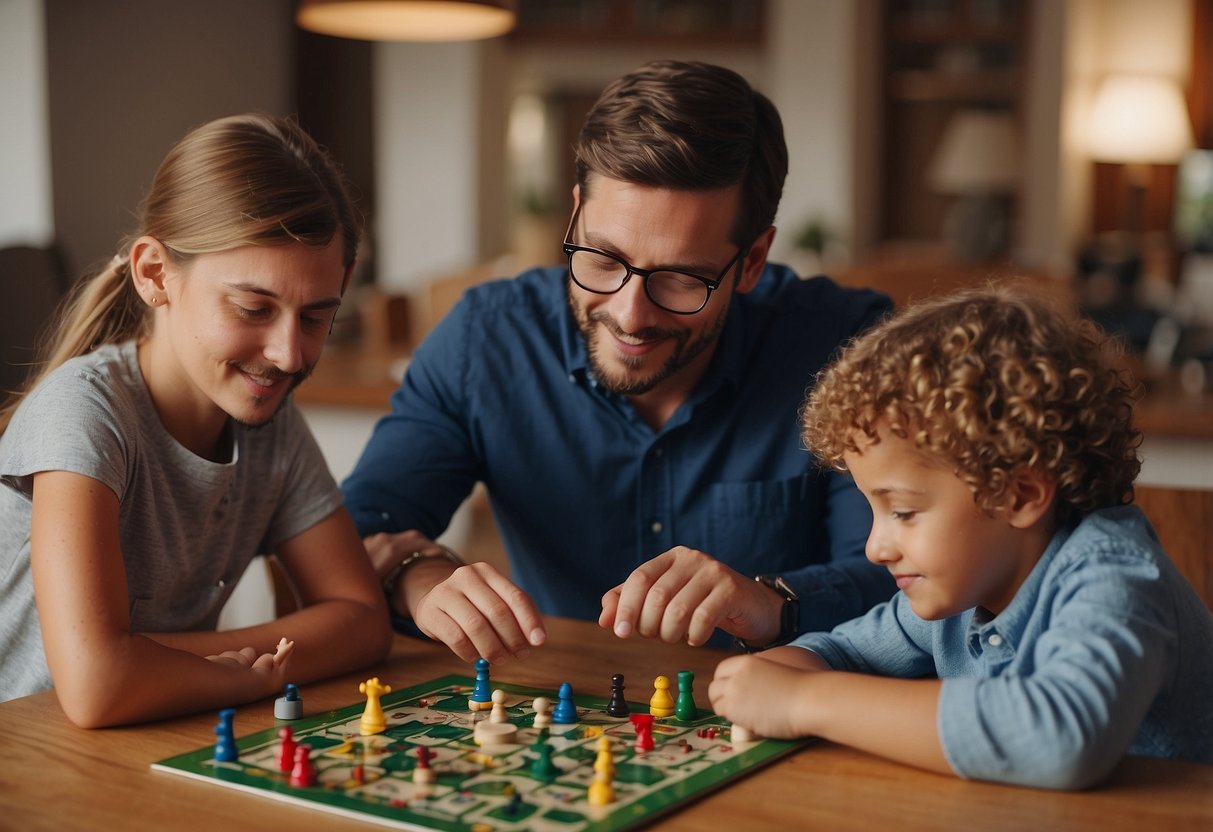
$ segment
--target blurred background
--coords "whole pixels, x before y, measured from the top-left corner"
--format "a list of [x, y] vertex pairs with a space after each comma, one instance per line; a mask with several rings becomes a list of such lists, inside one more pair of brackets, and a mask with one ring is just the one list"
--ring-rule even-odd
[[573, 179], [570, 146], [587, 109], [608, 81], [652, 58], [700, 59], [733, 67], [774, 100], [784, 119], [791, 160], [772, 258], [852, 284], [877, 286], [899, 301], [997, 275], [1015, 275], [1077, 302], [1130, 345], [1134, 370], [1150, 383], [1145, 477], [1213, 488], [1213, 99], [1213, 0], [528, 0], [483, 2], [516, 10], [497, 37], [426, 42], [395, 39], [381, 16], [358, 38], [301, 29], [296, 14], [321, 0], [0, 0], [0, 289], [4, 296], [2, 388], [18, 385], [33, 354], [33, 339], [66, 285], [113, 255], [163, 154], [187, 129], [218, 116], [252, 110], [294, 115], [344, 164], [370, 223], [356, 282], [317, 376], [298, 393], [339, 477], [348, 471], [416, 343], [470, 283], [558, 260]]

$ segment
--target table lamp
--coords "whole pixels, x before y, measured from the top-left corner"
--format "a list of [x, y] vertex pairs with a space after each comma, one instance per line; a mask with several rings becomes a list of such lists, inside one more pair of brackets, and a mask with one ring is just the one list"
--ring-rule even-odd
[[1129, 194], [1124, 229], [1134, 235], [1142, 231], [1145, 190], [1149, 183], [1149, 164], [1176, 164], [1193, 143], [1193, 135], [1185, 104], [1178, 84], [1174, 79], [1158, 76], [1112, 75], [1103, 81], [1094, 99], [1087, 131], [1091, 157], [1094, 161], [1124, 164]]
[[355, 39], [382, 41], [454, 41], [492, 38], [509, 32], [516, 23], [516, 0], [300, 0], [295, 20], [301, 28], [322, 34]]
[[927, 173], [928, 183], [937, 191], [956, 195], [944, 222], [944, 235], [962, 259], [977, 262], [991, 260], [1003, 253], [1009, 239], [1010, 197], [1019, 182], [1020, 162], [1016, 129], [1010, 113], [1001, 111], [961, 110], [951, 117]]

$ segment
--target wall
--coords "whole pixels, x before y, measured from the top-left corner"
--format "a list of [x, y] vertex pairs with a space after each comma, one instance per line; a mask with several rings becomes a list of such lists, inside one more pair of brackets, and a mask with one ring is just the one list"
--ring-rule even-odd
[[0, 5], [0, 100], [5, 116], [0, 121], [0, 191], [5, 197], [0, 203], [0, 246], [19, 245], [45, 246], [53, 240], [54, 230], [51, 202], [51, 179], [44, 48], [44, 25], [41, 0], [4, 0]]

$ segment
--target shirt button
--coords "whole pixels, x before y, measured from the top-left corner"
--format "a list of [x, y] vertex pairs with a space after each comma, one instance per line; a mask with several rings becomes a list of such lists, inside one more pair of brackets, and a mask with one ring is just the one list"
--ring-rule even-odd
[[993, 647], [999, 647], [1003, 642], [1003, 638], [999, 634], [995, 633], [988, 636], [988, 644]]
[[658, 521], [654, 521], [651, 526], [651, 530], [653, 534], [660, 534], [663, 528], [662, 522]]

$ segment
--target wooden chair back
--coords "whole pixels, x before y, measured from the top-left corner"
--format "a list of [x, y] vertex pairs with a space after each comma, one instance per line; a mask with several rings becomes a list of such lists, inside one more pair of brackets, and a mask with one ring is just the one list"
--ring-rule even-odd
[[1186, 577], [1209, 608], [1213, 610], [1213, 491], [1181, 489], [1139, 485], [1136, 489], [1136, 503], [1147, 516], [1157, 533], [1164, 548], [1181, 573]]

